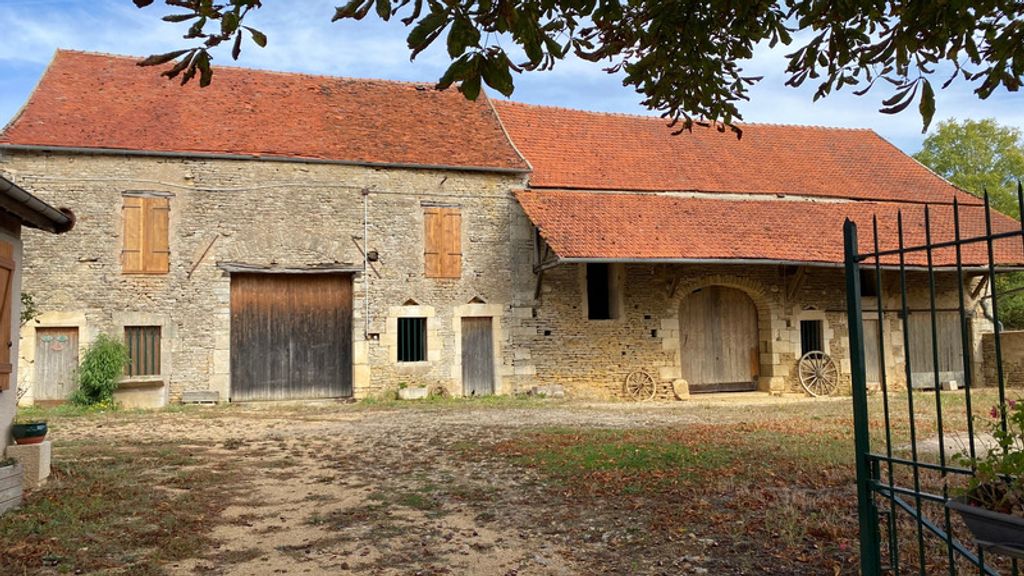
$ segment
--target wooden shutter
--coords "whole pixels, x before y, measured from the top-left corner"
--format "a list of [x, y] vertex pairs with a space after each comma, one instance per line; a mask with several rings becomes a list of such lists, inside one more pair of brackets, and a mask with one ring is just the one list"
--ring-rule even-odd
[[461, 278], [461, 215], [459, 210], [455, 208], [448, 208], [443, 211], [442, 277], [451, 278]]
[[169, 198], [144, 198], [145, 214], [143, 252], [143, 268], [146, 273], [167, 273], [169, 269], [168, 227], [169, 223]]
[[448, 208], [432, 207], [424, 209], [425, 242], [424, 257], [425, 273], [426, 277], [441, 278], [461, 278], [461, 215], [458, 208]]
[[13, 283], [15, 267], [14, 254], [14, 246], [8, 242], [0, 241], [0, 297], [2, 297], [2, 309], [0, 309], [0, 392], [10, 388], [13, 367], [11, 360], [12, 334], [12, 306], [13, 300], [16, 296], [13, 289]]
[[163, 274], [169, 272], [169, 248], [168, 244], [169, 200], [165, 198], [126, 196], [123, 202], [123, 227], [122, 268], [124, 273], [136, 273]]

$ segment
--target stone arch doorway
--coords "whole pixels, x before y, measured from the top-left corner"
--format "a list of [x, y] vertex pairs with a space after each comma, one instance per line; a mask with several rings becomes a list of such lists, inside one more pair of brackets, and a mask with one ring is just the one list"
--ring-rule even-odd
[[690, 393], [696, 393], [756, 390], [759, 376], [759, 348], [758, 311], [754, 300], [741, 290], [725, 286], [713, 285], [696, 290], [681, 301], [679, 314], [680, 357], [681, 375], [689, 384]]

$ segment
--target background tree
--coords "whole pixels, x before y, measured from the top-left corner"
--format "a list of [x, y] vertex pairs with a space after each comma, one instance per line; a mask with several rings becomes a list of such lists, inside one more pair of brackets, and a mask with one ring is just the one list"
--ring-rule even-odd
[[[1024, 135], [1019, 129], [1000, 125], [993, 119], [958, 121], [952, 120], [940, 122], [934, 132], [925, 139], [922, 150], [914, 155], [919, 161], [964, 190], [980, 198], [987, 189], [993, 208], [1020, 220], [1017, 192], [1018, 181], [1024, 180]], [[1001, 275], [997, 278], [997, 288], [999, 316], [1006, 328], [1024, 329], [1024, 273], [1015, 272]]]
[[[1024, 4], [1018, 0], [980, 0], [948, 2], [925, 0], [828, 2], [817, 0], [352, 0], [337, 9], [333, 20], [360, 20], [371, 14], [386, 21], [398, 17], [410, 30], [406, 41], [412, 58], [443, 37], [451, 63], [437, 84], [442, 89], [456, 84], [465, 97], [475, 100], [483, 83], [507, 96], [515, 89], [512, 73], [549, 69], [570, 54], [594, 62], [604, 62], [609, 72], [624, 72], [624, 83], [643, 95], [643, 104], [686, 128], [696, 118], [728, 126], [741, 119], [736, 105], [760, 78], [744, 75], [739, 63], [752, 56], [757, 46], [796, 45], [787, 58], [788, 86], [799, 86], [809, 80], [818, 84], [814, 100], [847, 87], [862, 96], [882, 80], [891, 90], [880, 111], [896, 114], [916, 101], [926, 130], [936, 109], [932, 79], [937, 73], [943, 88], [956, 81], [969, 83], [983, 100], [999, 88], [1018, 91], [1024, 71]], [[177, 10], [163, 20], [189, 25], [183, 37], [193, 46], [148, 58], [142, 65], [171, 65], [164, 75], [186, 82], [198, 76], [201, 86], [212, 82], [211, 49], [230, 42], [232, 58], [238, 59], [245, 38], [265, 47], [268, 37], [243, 23], [248, 15], [262, 6], [262, 0], [161, 0]], [[154, 4], [156, 0], [132, 0], [140, 8]]]

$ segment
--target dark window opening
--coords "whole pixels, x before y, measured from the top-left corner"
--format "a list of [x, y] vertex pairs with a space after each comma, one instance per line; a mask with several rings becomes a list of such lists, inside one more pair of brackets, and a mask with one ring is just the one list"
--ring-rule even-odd
[[800, 320], [801, 344], [801, 353], [802, 355], [812, 351], [824, 351], [823, 340], [823, 320]]
[[860, 270], [860, 291], [862, 297], [877, 297], [878, 295], [877, 275], [874, 270]]
[[127, 375], [131, 377], [159, 375], [161, 372], [160, 368], [161, 360], [161, 328], [157, 326], [129, 326], [125, 329], [125, 342], [128, 348], [129, 362], [127, 369]]
[[592, 320], [608, 320], [617, 318], [617, 310], [615, 304], [615, 293], [613, 285], [613, 279], [610, 265], [602, 263], [587, 264], [586, 274], [588, 313], [588, 318]]
[[427, 331], [426, 318], [398, 318], [398, 362], [421, 362], [427, 360]]

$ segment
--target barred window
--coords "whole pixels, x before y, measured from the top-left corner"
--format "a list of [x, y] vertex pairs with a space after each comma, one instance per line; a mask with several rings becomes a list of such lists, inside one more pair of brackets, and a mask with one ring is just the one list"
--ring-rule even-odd
[[125, 340], [129, 354], [128, 376], [148, 376], [160, 374], [161, 356], [160, 352], [161, 344], [161, 326], [127, 326], [125, 330]]
[[812, 351], [824, 351], [823, 320], [800, 320], [801, 346], [801, 353], [805, 354]]
[[427, 318], [398, 318], [398, 362], [421, 362], [427, 360]]

